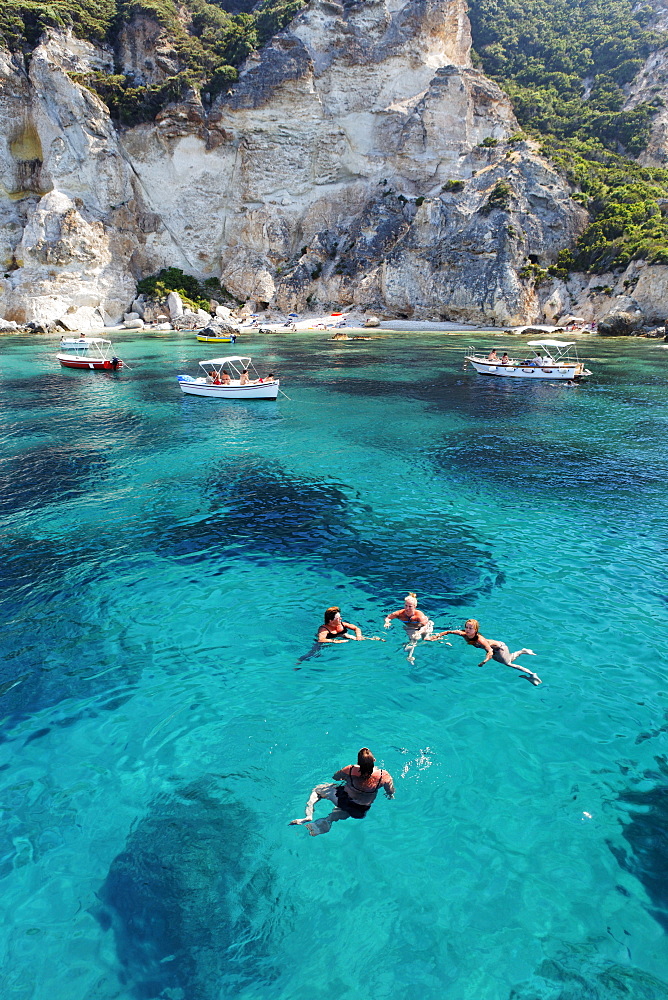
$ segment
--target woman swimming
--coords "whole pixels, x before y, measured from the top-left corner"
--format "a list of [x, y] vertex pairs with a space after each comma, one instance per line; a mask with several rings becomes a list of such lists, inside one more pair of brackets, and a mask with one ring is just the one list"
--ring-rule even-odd
[[327, 609], [324, 614], [324, 622], [318, 628], [315, 638], [314, 646], [296, 661], [300, 663], [312, 657], [320, 649], [321, 644], [325, 644], [346, 642], [350, 640], [359, 641], [366, 639], [373, 641], [385, 641], [379, 637], [365, 637], [358, 626], [342, 621], [340, 610], [336, 605]]
[[495, 640], [488, 640], [479, 634], [479, 622], [473, 618], [465, 621], [464, 630], [446, 630], [430, 637], [432, 641], [437, 640], [446, 635], [455, 634], [462, 636], [468, 644], [486, 651], [485, 659], [478, 666], [483, 666], [492, 658], [496, 661], [512, 667], [522, 672], [533, 685], [538, 685], [542, 683], [541, 679], [534, 673], [519, 665], [514, 662], [520, 655], [537, 655], [530, 649], [524, 648], [511, 654], [508, 647], [505, 643]]
[[363, 636], [360, 628], [354, 624], [343, 622], [341, 616], [339, 608], [335, 606], [327, 609], [324, 614], [324, 620], [323, 624], [319, 626], [316, 637], [317, 643], [330, 642], [341, 642], [349, 640], [362, 640]]
[[405, 648], [409, 654], [408, 659], [410, 663], [414, 663], [413, 651], [418, 640], [427, 638], [433, 631], [434, 626], [432, 621], [421, 611], [417, 607], [418, 600], [416, 593], [410, 592], [404, 599], [404, 606], [401, 610], [388, 614], [385, 618], [384, 627], [389, 628], [393, 619], [399, 620], [403, 625], [409, 637], [409, 642]]
[[[395, 789], [391, 775], [383, 769], [376, 768], [374, 756], [368, 748], [364, 747], [358, 751], [357, 765], [348, 765], [337, 771], [333, 776], [334, 782], [344, 779], [345, 785], [329, 783], [316, 786], [312, 791], [305, 808], [305, 816], [291, 821], [290, 825], [306, 825], [311, 837], [329, 832], [333, 823], [350, 817], [360, 819], [365, 817], [382, 787], [389, 799], [393, 798]], [[335, 807], [329, 815], [316, 821], [313, 820], [314, 805], [321, 799], [327, 799], [333, 802]]]

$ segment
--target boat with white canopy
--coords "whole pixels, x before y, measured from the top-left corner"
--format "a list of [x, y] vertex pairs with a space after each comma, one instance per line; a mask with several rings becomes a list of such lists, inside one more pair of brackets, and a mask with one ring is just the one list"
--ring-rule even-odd
[[182, 392], [186, 394], [225, 399], [276, 399], [279, 391], [279, 380], [270, 375], [260, 379], [250, 356], [229, 356], [198, 362], [205, 375], [196, 378], [188, 375], [178, 375], [177, 379]]
[[57, 354], [56, 358], [63, 367], [92, 370], [107, 370], [116, 371], [124, 366], [123, 360], [114, 355], [111, 341], [103, 338], [89, 337], [84, 337], [77, 340], [68, 338], [61, 340], [61, 347], [66, 348]]
[[492, 376], [530, 379], [534, 381], [547, 379], [558, 380], [579, 380], [592, 374], [578, 356], [575, 342], [568, 342], [552, 339], [541, 339], [527, 342], [526, 347], [532, 349], [524, 354], [523, 359], [511, 358], [505, 353], [491, 352], [486, 356], [472, 348], [466, 349], [465, 364], [469, 362], [477, 373]]

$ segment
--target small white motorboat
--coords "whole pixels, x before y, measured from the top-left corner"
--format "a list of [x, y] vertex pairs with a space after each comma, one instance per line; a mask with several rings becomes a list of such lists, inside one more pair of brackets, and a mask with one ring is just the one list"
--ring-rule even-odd
[[94, 370], [117, 370], [123, 367], [123, 361], [113, 354], [112, 342], [103, 338], [70, 338], [62, 338], [61, 343], [62, 351], [57, 354], [56, 358], [63, 367]]
[[522, 360], [510, 358], [505, 353], [502, 358], [492, 359], [470, 348], [466, 351], [465, 364], [470, 363], [477, 373], [490, 376], [520, 378], [536, 380], [552, 379], [576, 381], [592, 374], [577, 355], [576, 342], [567, 342], [551, 339], [528, 341], [526, 347], [533, 349]]
[[[178, 375], [177, 379], [183, 393], [220, 399], [277, 399], [280, 383], [272, 374], [264, 378], [260, 378], [249, 356], [230, 356], [198, 362], [205, 374], [197, 378], [187, 375]], [[255, 377], [248, 377], [251, 369]]]

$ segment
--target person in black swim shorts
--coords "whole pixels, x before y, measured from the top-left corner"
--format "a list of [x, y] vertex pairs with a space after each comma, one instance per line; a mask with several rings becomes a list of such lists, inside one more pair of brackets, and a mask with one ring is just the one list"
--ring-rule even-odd
[[[364, 818], [374, 801], [378, 792], [383, 788], [387, 797], [393, 799], [395, 790], [391, 775], [387, 771], [375, 767], [375, 759], [368, 748], [364, 747], [358, 751], [357, 765], [349, 765], [336, 772], [333, 776], [334, 782], [344, 780], [345, 784], [321, 784], [314, 788], [306, 804], [304, 818], [299, 818], [291, 821], [290, 825], [306, 825], [311, 837], [329, 832], [333, 823], [350, 817], [358, 819]], [[327, 799], [333, 802], [335, 807], [329, 815], [316, 821], [313, 820], [313, 809], [319, 799]]]

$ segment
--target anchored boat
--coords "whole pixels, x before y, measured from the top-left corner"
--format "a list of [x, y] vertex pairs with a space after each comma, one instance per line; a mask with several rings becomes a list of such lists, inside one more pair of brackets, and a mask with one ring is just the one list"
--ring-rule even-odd
[[197, 340], [201, 342], [214, 343], [227, 343], [236, 344], [237, 335], [234, 333], [223, 333], [217, 334], [208, 327], [197, 334]]
[[[260, 379], [250, 356], [230, 356], [198, 362], [205, 375], [195, 378], [188, 375], [180, 375], [176, 377], [183, 393], [213, 398], [232, 399], [276, 399], [279, 391], [279, 380], [270, 375]], [[250, 371], [257, 377], [250, 377]]]
[[477, 373], [491, 376], [519, 378], [538, 380], [548, 379], [579, 380], [592, 374], [578, 356], [575, 342], [567, 342], [551, 339], [529, 341], [526, 346], [533, 349], [523, 359], [511, 358], [504, 352], [501, 358], [493, 356], [495, 351], [485, 356], [471, 348], [466, 351], [465, 363], [470, 363]]
[[93, 370], [117, 370], [123, 367], [123, 361], [118, 357], [114, 355], [111, 341], [101, 338], [80, 338], [76, 340], [71, 338], [61, 340], [61, 347], [67, 348], [57, 354], [56, 358], [63, 367]]

